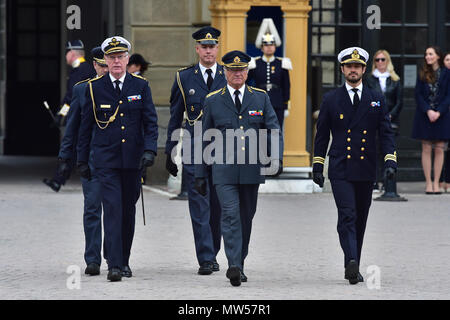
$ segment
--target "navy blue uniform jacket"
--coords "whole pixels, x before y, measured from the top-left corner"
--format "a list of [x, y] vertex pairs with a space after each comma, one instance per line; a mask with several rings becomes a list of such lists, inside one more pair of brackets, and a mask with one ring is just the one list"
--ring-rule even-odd
[[331, 133], [332, 137], [332, 142], [329, 152], [329, 162], [328, 175], [330, 180], [337, 179], [352, 181], [376, 181], [376, 135], [378, 130], [381, 151], [384, 156], [384, 166], [397, 168], [397, 155], [395, 150], [394, 133], [391, 127], [387, 108], [384, 103], [384, 97], [380, 93], [370, 90], [367, 86], [363, 86], [360, 104], [355, 111], [345, 85], [328, 93], [324, 96], [319, 115], [314, 147], [313, 172], [322, 172]]
[[[158, 132], [156, 111], [152, 99], [151, 92], [148, 82], [144, 78], [127, 73], [123, 85], [120, 96], [116, 93], [108, 73], [102, 77], [89, 81], [87, 89], [87, 100], [83, 107], [81, 117], [82, 117], [79, 135], [79, 142], [77, 148], [79, 162], [88, 162], [90, 145], [92, 137], [93, 161], [93, 166], [97, 168], [120, 168], [135, 169], [139, 168], [142, 155], [145, 149], [157, 153], [157, 144]], [[94, 116], [94, 110], [98, 121], [107, 121], [112, 115], [116, 119], [107, 125], [106, 123], [100, 123], [100, 127], [107, 127], [101, 130]], [[90, 90], [90, 85], [92, 85], [92, 96]]]
[[74, 164], [76, 161], [76, 147], [78, 139], [78, 136], [81, 119], [81, 108], [86, 102], [86, 95], [87, 81], [90, 79], [87, 79], [83, 82], [79, 83], [74, 86], [73, 90], [72, 99], [70, 103], [70, 108], [67, 117], [67, 123], [65, 132], [62, 140], [58, 157], [64, 159], [71, 160]]
[[203, 103], [205, 98], [208, 93], [216, 90], [226, 85], [226, 80], [224, 75], [223, 66], [218, 64], [211, 89], [209, 92], [200, 69], [199, 64], [178, 70], [172, 87], [170, 101], [170, 112], [171, 116], [169, 121], [167, 135], [166, 148], [165, 153], [170, 155], [173, 148], [177, 145], [177, 141], [171, 141], [172, 133], [177, 129], [181, 129], [185, 111], [188, 118], [183, 126], [191, 135], [191, 161], [193, 161], [194, 154], [193, 150], [194, 128], [194, 123], [202, 118], [203, 112]]
[[[262, 165], [258, 156], [260, 140], [257, 129], [280, 129], [276, 115], [268, 96], [264, 91], [252, 87], [246, 86], [241, 108], [240, 112], [238, 112], [229, 92], [226, 87], [210, 94], [206, 97], [203, 110], [204, 112], [202, 127], [203, 137], [205, 140], [205, 132], [209, 129], [217, 129], [221, 132], [222, 138], [223, 153], [222, 164], [218, 163], [212, 163], [212, 174], [213, 184], [255, 184], [264, 183], [266, 177], [260, 173]], [[227, 129], [240, 129], [246, 132], [250, 129], [256, 129], [256, 140], [251, 140], [245, 136], [237, 134], [237, 139], [233, 138], [234, 142], [234, 149], [227, 149], [227, 138], [226, 133]], [[202, 165], [196, 165], [195, 170], [195, 177], [207, 177], [206, 165], [204, 162]], [[282, 160], [283, 152], [283, 137], [281, 133], [278, 136], [279, 150], [279, 154], [272, 157]], [[239, 152], [245, 161], [243, 164], [238, 164], [238, 156]], [[252, 165], [250, 154], [256, 152], [256, 160]], [[227, 164], [227, 157], [234, 157], [234, 164]], [[209, 142], [204, 142], [204, 149], [208, 146]], [[244, 142], [244, 146], [239, 146], [239, 141]], [[214, 155], [218, 157], [217, 151]]]
[[62, 102], [63, 106], [65, 104], [70, 105], [72, 98], [72, 93], [74, 85], [86, 79], [96, 77], [96, 72], [91, 63], [85, 62], [81, 62], [79, 66], [71, 70], [67, 83], [67, 90]]
[[[256, 68], [249, 71], [248, 78], [248, 83], [254, 82], [255, 87], [265, 90], [266, 89], [273, 107], [277, 109], [286, 109], [290, 98], [290, 86], [289, 71], [282, 67], [282, 58], [277, 57], [270, 63], [266, 62], [260, 57], [255, 58]], [[268, 79], [273, 86], [273, 88], [269, 91], [266, 86]], [[269, 71], [267, 67], [269, 64]]]
[[449, 111], [450, 105], [450, 70], [441, 67], [441, 73], [439, 83], [438, 95], [436, 100], [437, 104], [437, 108], [434, 110], [440, 112], [440, 117], [436, 122], [431, 123], [427, 115], [427, 111], [431, 109], [429, 98], [430, 91], [428, 83], [420, 80], [420, 77], [417, 78], [417, 82], [415, 92], [416, 103], [417, 103], [413, 126], [412, 137], [416, 139], [431, 140], [450, 140], [450, 115]]

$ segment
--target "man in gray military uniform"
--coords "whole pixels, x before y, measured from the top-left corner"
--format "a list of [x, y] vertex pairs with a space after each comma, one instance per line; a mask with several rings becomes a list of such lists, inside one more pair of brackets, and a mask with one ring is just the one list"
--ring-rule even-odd
[[[256, 209], [259, 184], [265, 182], [264, 169], [265, 162], [259, 155], [261, 145], [267, 141], [267, 137], [261, 134], [263, 129], [268, 129], [277, 139], [268, 139], [272, 147], [278, 144], [279, 148], [271, 148], [272, 162], [272, 174], [279, 175], [282, 169], [283, 140], [277, 118], [268, 96], [265, 91], [245, 85], [248, 74], [248, 64], [251, 58], [245, 53], [238, 51], [231, 51], [222, 58], [225, 68], [225, 74], [227, 81], [227, 85], [221, 89], [211, 93], [205, 99], [203, 110], [202, 136], [204, 140], [209, 140], [204, 136], [213, 131], [217, 133], [214, 142], [222, 141], [222, 148], [215, 148], [214, 161], [205, 158], [202, 164], [197, 164], [195, 170], [195, 186], [200, 194], [206, 194], [207, 186], [207, 165], [211, 164], [213, 184], [216, 190], [222, 210], [221, 225], [224, 245], [229, 267], [226, 274], [233, 286], [239, 286], [242, 282], [246, 282], [247, 278], [243, 272], [244, 262], [248, 252], [252, 222]], [[202, 147], [205, 152], [212, 146], [205, 142]], [[238, 142], [234, 144], [236, 137]]]

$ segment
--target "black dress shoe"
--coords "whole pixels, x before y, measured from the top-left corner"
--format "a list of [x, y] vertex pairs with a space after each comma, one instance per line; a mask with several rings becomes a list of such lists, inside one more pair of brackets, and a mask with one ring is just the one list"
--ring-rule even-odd
[[50, 187], [53, 191], [58, 192], [60, 189], [61, 185], [57, 182], [52, 179], [49, 179], [45, 178], [44, 180], [43, 178], [43, 183]]
[[91, 264], [88, 264], [85, 270], [85, 274], [91, 275], [92, 276], [99, 275], [100, 273], [100, 266], [98, 264], [94, 263], [89, 263]]
[[[364, 282], [364, 279], [362, 275], [358, 272], [358, 277], [357, 275], [358, 282]], [[345, 278], [347, 280], [349, 280], [346, 275]]]
[[129, 266], [125, 266], [122, 268], [121, 275], [124, 277], [131, 278], [132, 276], [132, 272]]
[[122, 278], [121, 271], [119, 268], [111, 268], [108, 273], [107, 278], [107, 280], [110, 280], [112, 282], [121, 281]]
[[213, 261], [212, 264], [212, 270], [213, 272], [217, 272], [220, 271], [220, 267], [217, 261]]
[[204, 262], [200, 267], [198, 271], [198, 274], [201, 275], [209, 275], [213, 273], [213, 267], [211, 262]]
[[239, 268], [237, 267], [231, 267], [227, 269], [226, 277], [229, 279], [232, 286], [240, 286], [241, 284], [241, 272]]
[[242, 271], [241, 273], [241, 282], [247, 282], [248, 278], [247, 277]]
[[358, 278], [359, 268], [358, 263], [354, 260], [350, 260], [350, 261], [346, 267], [345, 270], [345, 278], [348, 279], [349, 283], [353, 285], [358, 283]]

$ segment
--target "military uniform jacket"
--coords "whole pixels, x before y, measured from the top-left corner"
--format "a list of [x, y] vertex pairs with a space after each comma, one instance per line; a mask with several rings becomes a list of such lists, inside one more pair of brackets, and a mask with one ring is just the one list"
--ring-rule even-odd
[[[248, 82], [254, 81], [256, 87], [267, 91], [271, 102], [274, 108], [279, 109], [285, 109], [290, 99], [290, 86], [289, 71], [285, 66], [283, 69], [283, 59], [277, 57], [271, 62], [265, 61], [260, 57], [255, 58], [256, 68], [249, 70]], [[267, 87], [269, 82], [271, 89]]]
[[76, 147], [78, 139], [78, 136], [81, 119], [81, 108], [86, 102], [86, 94], [87, 82], [91, 79], [87, 79], [79, 83], [74, 86], [73, 90], [72, 99], [70, 103], [71, 107], [67, 116], [67, 123], [65, 133], [61, 143], [60, 149], [58, 157], [64, 159], [73, 160], [71, 161], [75, 162], [76, 155]]
[[[252, 164], [250, 160], [250, 155], [252, 151], [259, 155], [259, 149], [260, 139], [257, 129], [280, 129], [276, 115], [267, 94], [261, 90], [253, 87], [246, 86], [241, 108], [240, 112], [238, 112], [234, 103], [226, 86], [224, 88], [208, 95], [204, 104], [204, 113], [202, 126], [203, 138], [205, 140], [205, 134], [207, 130], [212, 128], [218, 129], [221, 133], [223, 148], [223, 154], [222, 163], [215, 162], [211, 164], [212, 168], [212, 176], [213, 184], [255, 184], [264, 183], [266, 177], [260, 173], [263, 165], [258, 157]], [[250, 140], [248, 136], [237, 134], [237, 138], [231, 138], [234, 140], [233, 149], [227, 149], [227, 140], [226, 131], [229, 129], [241, 129], [245, 133], [250, 129], [256, 129], [256, 140]], [[201, 165], [195, 165], [195, 177], [207, 177], [206, 162]], [[278, 155], [272, 155], [273, 157], [282, 160], [283, 152], [283, 137], [281, 133], [278, 135], [279, 151]], [[242, 164], [238, 164], [238, 153], [246, 161]], [[227, 159], [231, 157], [235, 159], [232, 165]], [[208, 147], [209, 142], [204, 142], [204, 149]], [[242, 147], [237, 142], [243, 142]], [[212, 155], [217, 157], [217, 151]], [[270, 151], [270, 143], [268, 148]], [[267, 136], [270, 136], [270, 131]]]
[[65, 104], [70, 105], [72, 98], [72, 92], [74, 85], [86, 79], [96, 77], [96, 72], [91, 63], [85, 62], [87, 61], [82, 60], [78, 67], [72, 69], [69, 76], [67, 83], [67, 90], [62, 102], [63, 106]]
[[[171, 115], [168, 126], [166, 148], [166, 154], [171, 154], [172, 149], [177, 145], [177, 141], [171, 141], [172, 132], [182, 127], [184, 116], [184, 111], [188, 117], [183, 127], [191, 134], [192, 143], [191, 144], [191, 157], [193, 158], [194, 154], [193, 152], [194, 126], [195, 122], [201, 120], [203, 113], [203, 103], [206, 96], [210, 92], [204, 79], [198, 64], [178, 70], [171, 92], [170, 103], [170, 113]], [[217, 64], [216, 72], [213, 83], [211, 87], [211, 92], [221, 88], [226, 85], [226, 80], [224, 74], [223, 66]]]
[[[115, 91], [108, 73], [102, 77], [89, 81], [87, 88], [87, 100], [82, 109], [78, 148], [78, 162], [88, 162], [89, 152], [89, 146], [92, 137], [93, 165], [97, 168], [125, 168], [134, 169], [139, 168], [142, 155], [145, 149], [157, 153], [157, 144], [158, 132], [156, 111], [152, 99], [151, 92], [148, 82], [144, 78], [127, 73], [123, 85], [120, 96]], [[107, 122], [112, 119], [116, 120]]]
[[376, 135], [378, 130], [381, 151], [384, 156], [384, 166], [397, 168], [397, 160], [394, 139], [394, 134], [392, 130], [387, 109], [384, 103], [384, 98], [381, 94], [371, 90], [367, 86], [363, 86], [360, 104], [354, 109], [345, 85], [328, 93], [324, 97], [320, 110], [314, 147], [313, 172], [322, 172], [331, 132], [332, 136], [332, 142], [329, 152], [329, 162], [328, 175], [330, 180], [337, 179], [352, 181], [376, 181]]

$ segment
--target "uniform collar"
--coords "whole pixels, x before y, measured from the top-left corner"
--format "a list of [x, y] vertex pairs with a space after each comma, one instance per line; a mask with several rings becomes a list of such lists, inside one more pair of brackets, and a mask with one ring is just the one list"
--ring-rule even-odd
[[[348, 92], [350, 92], [353, 88], [354, 87], [350, 86], [346, 81], [345, 85]], [[359, 92], [362, 92], [363, 88], [363, 84], [361, 81], [360, 85], [359, 85], [356, 87], [354, 88], [357, 88]]]
[[80, 66], [80, 64], [86, 61], [84, 57], [80, 57], [76, 59], [72, 64], [72, 68], [76, 68]]
[[[234, 92], [237, 90], [235, 89], [228, 84], [227, 85], [228, 91], [229, 91], [232, 97], [232, 98], [234, 102], [234, 96], [235, 98]], [[241, 101], [242, 101], [244, 94], [246, 85], [245, 84], [239, 89], [238, 89], [240, 93], [240, 97]]]
[[117, 79], [112, 76], [110, 72], [109, 75], [110, 78], [112, 83], [113, 83], [117, 80], [118, 80], [122, 83], [124, 83], [124, 80], [126, 76], [126, 71], [123, 76], [121, 78]]
[[199, 61], [199, 67], [203, 76], [205, 75], [207, 69], [211, 69], [212, 71], [212, 76], [214, 79], [214, 77], [216, 73], [217, 67], [217, 63], [215, 63], [212, 67], [208, 68], [204, 67]]
[[263, 54], [262, 59], [263, 61], [268, 62], [269, 62], [269, 63], [274, 61], [275, 60], [275, 56], [274, 55], [269, 58], [269, 59], [264, 55]]

